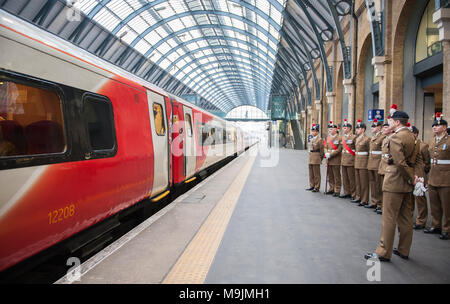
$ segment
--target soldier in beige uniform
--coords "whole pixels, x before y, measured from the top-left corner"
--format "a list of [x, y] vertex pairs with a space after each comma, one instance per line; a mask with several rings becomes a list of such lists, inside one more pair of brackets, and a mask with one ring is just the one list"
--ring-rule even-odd
[[[426, 185], [428, 181], [427, 175], [430, 170], [430, 159], [429, 146], [418, 138], [419, 131], [414, 125], [411, 130], [416, 139], [416, 148], [418, 148], [420, 155], [421, 162], [421, 166], [416, 168], [416, 176], [424, 178], [424, 184]], [[426, 195], [422, 196], [414, 196], [417, 210], [417, 215], [414, 226], [414, 229], [424, 229], [426, 223], [428, 218], [428, 213], [427, 200]]]
[[315, 192], [319, 192], [320, 187], [321, 183], [321, 177], [320, 166], [324, 157], [324, 148], [322, 139], [319, 134], [319, 127], [314, 123], [311, 130], [313, 137], [310, 142], [310, 150], [309, 163], [308, 161], [309, 167], [309, 174], [310, 188], [305, 190]]
[[341, 190], [341, 176], [340, 169], [341, 163], [342, 147], [341, 140], [337, 132], [338, 126], [331, 121], [330, 121], [328, 126], [329, 132], [329, 136], [326, 142], [325, 149], [325, 157], [327, 158], [328, 174], [329, 182], [330, 186], [328, 192], [325, 188], [326, 194], [333, 194], [334, 197], [339, 197]]
[[377, 208], [381, 209], [382, 205], [382, 190], [381, 177], [378, 173], [379, 166], [382, 156], [382, 143], [386, 136], [382, 133], [382, 122], [374, 119], [371, 130], [373, 134], [370, 143], [370, 153], [367, 167], [369, 174], [370, 187], [372, 204], [367, 205], [366, 208], [377, 209]]
[[[415, 139], [413, 135], [406, 126], [409, 117], [405, 112], [397, 111], [391, 117], [389, 124], [394, 131], [388, 141], [388, 153], [390, 156], [386, 170], [383, 185], [383, 208], [382, 223], [380, 241], [375, 253], [369, 253], [365, 255], [366, 259], [374, 258], [383, 261], [389, 261], [393, 253], [404, 259], [408, 259], [413, 235], [413, 209], [412, 192], [418, 177], [414, 175], [415, 154]], [[393, 249], [396, 226], [398, 225], [399, 239], [398, 249]]]
[[[450, 224], [450, 138], [446, 131], [448, 123], [442, 118], [441, 113], [437, 113], [433, 126], [434, 137], [430, 142], [429, 149], [431, 160], [431, 167], [428, 184], [429, 188], [429, 194], [432, 222], [432, 226], [424, 230], [425, 233], [438, 234], [440, 233], [440, 239], [445, 240], [449, 240]], [[442, 223], [442, 217], [443, 219], [443, 226]]]
[[340, 198], [350, 198], [355, 199], [356, 195], [355, 180], [355, 174], [354, 165], [356, 152], [355, 154], [356, 147], [355, 149], [356, 136], [352, 132], [352, 124], [348, 123], [347, 119], [344, 119], [343, 129], [342, 146], [343, 146], [342, 153], [341, 168], [342, 166], [342, 177], [344, 193]]
[[366, 129], [366, 125], [359, 120], [357, 122], [356, 131], [357, 137], [355, 146], [356, 150], [355, 163], [355, 173], [356, 191], [356, 195], [355, 199], [350, 202], [355, 203], [359, 203], [359, 206], [363, 206], [367, 205], [369, 198], [369, 180], [367, 166], [369, 157], [370, 139], [366, 134], [365, 136]]
[[[382, 157], [379, 165], [378, 172], [379, 176], [380, 174], [381, 189], [383, 184], [385, 172], [388, 165], [388, 159], [390, 158], [388, 146], [389, 141], [389, 137], [394, 133], [390, 127], [388, 122], [389, 121], [386, 121], [383, 126], [383, 133], [385, 137], [382, 144]], [[375, 209], [376, 214], [382, 214], [382, 205]], [[388, 115], [388, 120], [391, 118]]]

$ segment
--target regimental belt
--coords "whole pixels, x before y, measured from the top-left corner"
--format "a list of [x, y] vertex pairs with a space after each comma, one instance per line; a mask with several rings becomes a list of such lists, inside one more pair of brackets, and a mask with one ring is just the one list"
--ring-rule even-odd
[[369, 155], [369, 152], [356, 152], [356, 155], [362, 156], [366, 156]]
[[450, 160], [438, 160], [432, 159], [430, 160], [431, 164], [441, 165], [445, 165], [450, 164]]
[[382, 155], [382, 151], [371, 151], [371, 154], [374, 155]]
[[320, 149], [315, 149], [317, 150], [310, 150], [311, 153], [316, 153], [320, 152]]

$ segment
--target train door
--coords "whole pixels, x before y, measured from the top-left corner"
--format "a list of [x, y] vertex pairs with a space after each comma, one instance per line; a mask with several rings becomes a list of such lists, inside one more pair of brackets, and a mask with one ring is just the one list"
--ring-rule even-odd
[[167, 189], [169, 184], [169, 154], [168, 131], [167, 119], [165, 101], [163, 96], [147, 90], [148, 101], [153, 145], [154, 155], [154, 178], [152, 190], [152, 195], [155, 195]]
[[195, 174], [196, 164], [196, 147], [195, 140], [193, 132], [193, 128], [192, 109], [188, 107], [183, 106], [185, 130], [186, 130], [185, 137], [185, 142], [183, 151], [184, 159], [184, 166], [185, 174], [186, 178], [188, 178]]

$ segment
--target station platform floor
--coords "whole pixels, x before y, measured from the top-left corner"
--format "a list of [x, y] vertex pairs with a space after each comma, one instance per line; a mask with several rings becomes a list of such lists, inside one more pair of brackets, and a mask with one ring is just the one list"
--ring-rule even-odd
[[[74, 282], [79, 284], [112, 283], [244, 284], [351, 283], [369, 283], [367, 273], [371, 267], [363, 257], [365, 253], [374, 251], [379, 241], [382, 217], [369, 209], [359, 207], [348, 200], [324, 195], [325, 169], [323, 165], [321, 194], [304, 191], [308, 186], [308, 152], [282, 149], [272, 152], [276, 161], [267, 162], [264, 155], [254, 148], [240, 156], [121, 238], [81, 266], [81, 280]], [[427, 235], [420, 231], [415, 231], [409, 261], [393, 255], [391, 262], [381, 263], [379, 283], [450, 283], [450, 241], [439, 240], [439, 235]], [[67, 277], [55, 283], [68, 283]]]

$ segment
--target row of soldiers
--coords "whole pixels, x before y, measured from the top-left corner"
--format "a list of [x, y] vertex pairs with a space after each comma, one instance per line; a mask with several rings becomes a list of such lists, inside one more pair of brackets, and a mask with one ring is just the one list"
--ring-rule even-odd
[[[339, 135], [338, 126], [331, 121], [328, 126], [329, 134], [327, 139], [321, 140], [319, 126], [313, 125], [311, 131], [313, 137], [310, 142], [309, 174], [310, 184], [308, 191], [319, 192], [321, 181], [320, 166], [326, 158], [328, 188], [324, 193], [341, 198], [350, 198], [351, 202], [373, 210], [382, 216], [382, 228], [380, 242], [375, 252], [366, 254], [365, 259], [376, 258], [382, 261], [389, 261], [393, 253], [403, 258], [408, 259], [414, 229], [424, 229], [425, 233], [440, 234], [440, 239], [448, 241], [450, 229], [450, 138], [447, 133], [448, 124], [442, 117], [441, 113], [437, 113], [433, 126], [434, 137], [428, 145], [418, 138], [419, 132], [417, 128], [410, 126], [408, 113], [398, 110], [397, 105], [392, 105], [391, 114], [385, 123], [374, 120], [371, 126], [372, 138], [366, 135], [367, 126], [358, 119], [356, 126], [356, 134], [353, 134], [353, 126], [345, 119], [342, 127], [343, 135]], [[428, 212], [426, 196], [413, 196], [415, 185], [420, 182], [423, 177], [423, 184], [428, 187], [432, 220], [431, 227], [425, 228], [428, 216]], [[393, 244], [397, 224], [399, 231], [399, 247], [394, 249]], [[417, 207], [417, 215], [415, 223], [413, 217], [415, 200]], [[340, 195], [342, 183], [344, 194]]]

